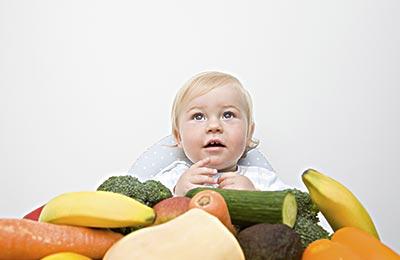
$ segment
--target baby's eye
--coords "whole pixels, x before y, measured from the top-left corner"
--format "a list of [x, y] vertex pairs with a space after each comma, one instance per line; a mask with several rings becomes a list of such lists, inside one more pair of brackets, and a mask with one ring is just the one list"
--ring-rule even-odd
[[205, 118], [204, 114], [200, 113], [196, 113], [192, 116], [192, 120], [193, 119], [197, 121], [200, 121], [205, 119]]
[[223, 118], [225, 119], [229, 119], [234, 117], [235, 116], [233, 112], [229, 111], [227, 111], [223, 113]]

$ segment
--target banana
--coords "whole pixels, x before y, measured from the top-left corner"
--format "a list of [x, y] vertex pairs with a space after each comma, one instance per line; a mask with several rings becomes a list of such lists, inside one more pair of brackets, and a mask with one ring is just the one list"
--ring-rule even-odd
[[58, 253], [52, 254], [41, 259], [42, 260], [91, 260], [91, 258], [87, 257], [86, 256], [71, 252], [62, 252]]
[[379, 239], [379, 235], [371, 218], [366, 210], [357, 198], [347, 188], [337, 181], [313, 169], [307, 169], [302, 175], [302, 179], [308, 190], [312, 200], [318, 207], [334, 231], [335, 231], [342, 227], [349, 226], [358, 228], [367, 232]]
[[47, 203], [44, 207], [38, 221], [51, 223], [91, 227], [106, 228], [113, 228], [137, 226], [146, 226], [152, 224], [155, 217], [155, 213], [153, 209], [127, 196], [117, 193], [102, 191], [89, 191], [85, 192], [73, 192], [65, 193], [54, 198]]

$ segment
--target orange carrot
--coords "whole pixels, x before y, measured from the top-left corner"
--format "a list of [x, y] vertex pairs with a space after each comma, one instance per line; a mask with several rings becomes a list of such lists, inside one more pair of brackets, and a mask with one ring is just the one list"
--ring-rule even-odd
[[45, 223], [38, 222], [26, 219], [0, 219], [0, 260], [11, 259], [17, 260], [22, 259], [26, 260], [31, 259], [39, 259], [54, 253], [67, 251], [81, 254], [94, 259], [102, 258], [108, 249], [123, 236], [120, 234], [106, 230], [94, 229], [89, 228]]
[[358, 255], [349, 248], [339, 243], [331, 241], [327, 239], [321, 239], [315, 241], [308, 245], [304, 252], [303, 251], [302, 260], [359, 260], [363, 259]]
[[387, 260], [391, 259], [395, 260], [400, 260], [400, 256], [394, 251], [385, 245], [373, 236], [366, 232], [357, 228], [353, 227], [343, 227], [335, 232], [332, 237], [332, 241], [334, 241], [347, 246], [362, 257], [362, 259], [369, 260], [377, 259], [382, 260]]
[[220, 193], [210, 190], [205, 190], [196, 194], [191, 200], [189, 204], [189, 209], [198, 208], [202, 209], [218, 218], [235, 236], [236, 230], [232, 224], [230, 216], [227, 205], [224, 198]]

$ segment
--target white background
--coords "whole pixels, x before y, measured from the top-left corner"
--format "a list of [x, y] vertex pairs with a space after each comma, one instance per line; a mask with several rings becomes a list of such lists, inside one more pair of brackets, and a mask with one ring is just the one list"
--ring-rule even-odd
[[231, 73], [240, 79], [253, 96], [257, 128], [256, 135], [261, 141], [261, 147], [276, 171], [285, 182], [303, 189], [301, 174], [305, 169], [312, 167], [340, 181], [356, 195], [369, 211], [384, 242], [399, 252], [399, 232], [400, 116], [399, 89], [400, 83], [400, 1], [386, 1], [141, 1], [6, 1], [0, 0], [0, 184], [0, 217], [19, 217], [61, 193], [72, 191], [93, 190], [110, 173], [127, 169], [145, 149], [170, 132], [169, 113], [175, 93], [190, 76], [205, 70], [217, 70]]

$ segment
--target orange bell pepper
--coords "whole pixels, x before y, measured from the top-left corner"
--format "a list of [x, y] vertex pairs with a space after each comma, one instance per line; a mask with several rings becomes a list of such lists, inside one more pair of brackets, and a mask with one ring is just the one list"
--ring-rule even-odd
[[302, 260], [362, 260], [362, 258], [360, 257], [348, 247], [336, 242], [326, 239], [321, 239], [315, 241], [308, 245], [304, 252], [303, 251]]
[[400, 256], [394, 251], [385, 245], [380, 241], [370, 234], [364, 231], [354, 227], [343, 227], [335, 232], [332, 237], [332, 241], [337, 242], [350, 248], [354, 252], [358, 254], [362, 259], [369, 260], [400, 260]]
[[372, 235], [364, 231], [354, 227], [343, 227], [335, 232], [330, 240], [324, 239], [317, 240], [308, 245], [303, 254], [302, 260], [317, 260], [321, 259], [326, 260], [382, 260], [400, 260], [400, 255], [385, 245]]

